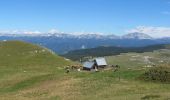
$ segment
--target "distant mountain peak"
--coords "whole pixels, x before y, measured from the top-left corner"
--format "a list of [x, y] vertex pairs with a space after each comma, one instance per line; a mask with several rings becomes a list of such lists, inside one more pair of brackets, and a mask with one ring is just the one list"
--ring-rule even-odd
[[104, 39], [102, 40], [111, 39], [153, 39], [152, 37], [148, 35], [143, 33], [139, 33], [135, 32], [136, 33], [131, 33], [121, 36], [117, 36], [113, 34], [107, 35], [94, 33], [84, 34], [75, 34], [60, 32], [54, 32], [56, 33], [52, 32], [54, 33], [47, 32], [49, 33], [34, 34], [22, 33], [24, 34], [19, 33], [21, 34], [17, 33], [18, 34], [14, 33], [0, 33], [0, 36], [8, 36], [15, 37], [19, 37], [23, 36], [22, 37], [26, 36], [31, 37], [37, 37], [41, 36], [45, 37], [49, 37], [53, 36], [51, 37], [66, 38], [70, 38], [85, 39]]
[[122, 36], [122, 39], [154, 39], [152, 37], [146, 34], [142, 33], [134, 32], [136, 33], [130, 33]]

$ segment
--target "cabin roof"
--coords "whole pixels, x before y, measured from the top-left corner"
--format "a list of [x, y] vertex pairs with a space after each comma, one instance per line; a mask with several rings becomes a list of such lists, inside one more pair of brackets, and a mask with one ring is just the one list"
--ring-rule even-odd
[[105, 58], [96, 58], [95, 60], [97, 65], [99, 66], [103, 66], [107, 65]]
[[92, 62], [86, 61], [88, 62], [84, 62], [83, 65], [85, 68], [92, 68], [94, 64], [94, 62]]

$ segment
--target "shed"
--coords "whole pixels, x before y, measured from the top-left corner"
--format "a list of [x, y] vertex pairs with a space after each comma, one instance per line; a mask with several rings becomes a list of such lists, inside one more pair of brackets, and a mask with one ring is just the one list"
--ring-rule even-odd
[[87, 61], [83, 63], [83, 69], [86, 70], [90, 70], [94, 68], [94, 65], [95, 63], [91, 61]]
[[97, 67], [103, 67], [107, 66], [107, 62], [106, 62], [105, 58], [101, 57], [102, 58], [97, 58], [94, 60]]
[[95, 58], [95, 59], [91, 61], [87, 61], [83, 63], [83, 69], [85, 70], [89, 70], [99, 68], [103, 68], [107, 66], [107, 62], [106, 62], [105, 58], [101, 57], [99, 58]]

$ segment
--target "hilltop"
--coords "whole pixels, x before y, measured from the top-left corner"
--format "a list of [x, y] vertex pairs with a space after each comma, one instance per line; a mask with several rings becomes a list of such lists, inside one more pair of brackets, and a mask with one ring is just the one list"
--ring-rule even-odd
[[66, 65], [70, 64], [70, 62], [65, 60], [64, 58], [60, 57], [57, 55], [52, 51], [46, 48], [36, 45], [20, 41], [8, 41], [4, 42], [0, 42], [0, 66], [11, 67], [11, 66], [20, 67], [18, 66], [25, 68], [31, 67], [33, 68], [37, 66], [42, 66], [42, 68], [45, 68], [45, 66], [51, 66], [62, 67]]

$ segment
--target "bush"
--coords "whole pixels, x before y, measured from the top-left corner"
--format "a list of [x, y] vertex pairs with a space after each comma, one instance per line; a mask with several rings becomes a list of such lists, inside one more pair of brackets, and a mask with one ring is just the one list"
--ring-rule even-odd
[[170, 68], [169, 67], [164, 65], [165, 66], [160, 66], [152, 68], [145, 72], [141, 77], [143, 79], [147, 81], [151, 81], [166, 82], [170, 82]]

